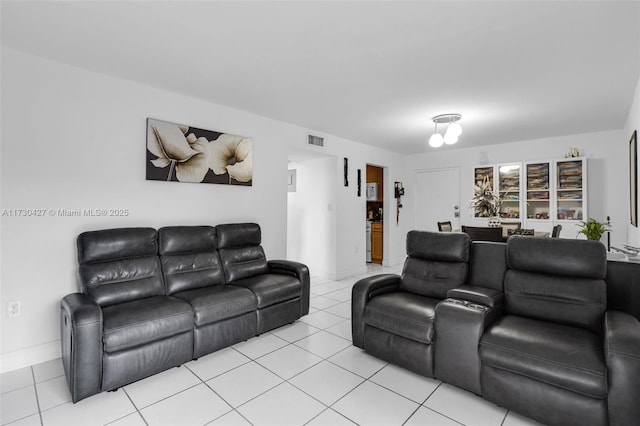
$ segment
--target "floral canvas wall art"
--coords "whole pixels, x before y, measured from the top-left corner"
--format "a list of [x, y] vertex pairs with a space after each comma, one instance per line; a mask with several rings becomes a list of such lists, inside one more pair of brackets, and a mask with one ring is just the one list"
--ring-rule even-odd
[[253, 142], [251, 138], [197, 128], [165, 121], [147, 118], [147, 129], [146, 180], [155, 180], [200, 183], [213, 183], [251, 186], [253, 177], [252, 156]]

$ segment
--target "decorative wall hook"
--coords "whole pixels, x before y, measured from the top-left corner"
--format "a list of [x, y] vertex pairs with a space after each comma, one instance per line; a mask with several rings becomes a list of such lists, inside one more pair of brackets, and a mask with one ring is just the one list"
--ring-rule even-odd
[[400, 223], [399, 222], [399, 216], [400, 208], [402, 208], [403, 207], [401, 203], [401, 196], [405, 194], [402, 182], [395, 181], [394, 185], [394, 195], [396, 199], [396, 224]]

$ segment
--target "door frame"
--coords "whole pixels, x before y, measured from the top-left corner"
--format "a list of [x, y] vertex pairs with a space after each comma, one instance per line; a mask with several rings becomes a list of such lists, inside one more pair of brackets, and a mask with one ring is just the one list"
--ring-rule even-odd
[[[454, 171], [457, 173], [458, 177], [457, 200], [458, 210], [457, 226], [455, 222], [456, 221], [452, 222], [452, 226], [454, 229], [462, 227], [462, 208], [460, 202], [460, 189], [461, 167], [453, 166], [451, 167], [443, 167], [427, 169], [418, 169], [414, 170], [413, 179], [413, 184], [415, 189], [416, 187], [415, 193], [417, 198], [417, 187], [418, 187], [417, 176], [420, 173], [442, 172], [449, 171]], [[418, 210], [417, 212], [418, 206], [417, 199], [414, 202], [414, 228], [417, 224]]]

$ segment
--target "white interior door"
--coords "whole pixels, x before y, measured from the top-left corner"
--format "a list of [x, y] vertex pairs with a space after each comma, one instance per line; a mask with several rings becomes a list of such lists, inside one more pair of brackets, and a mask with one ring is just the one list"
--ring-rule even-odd
[[460, 213], [461, 209], [459, 195], [460, 188], [459, 183], [459, 168], [452, 168], [450, 169], [442, 169], [419, 171], [415, 173], [415, 190], [416, 194], [415, 201], [415, 229], [429, 231], [438, 231], [437, 222], [451, 221], [453, 229], [460, 229]]

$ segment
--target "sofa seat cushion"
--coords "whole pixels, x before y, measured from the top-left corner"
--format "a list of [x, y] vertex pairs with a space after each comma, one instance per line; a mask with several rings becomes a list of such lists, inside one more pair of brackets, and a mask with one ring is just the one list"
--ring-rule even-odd
[[258, 309], [264, 308], [279, 303], [300, 297], [302, 293], [302, 287], [300, 281], [294, 277], [289, 275], [273, 274], [262, 274], [238, 280], [233, 282], [231, 286], [243, 287], [252, 291], [257, 301], [257, 305]]
[[186, 301], [192, 306], [195, 314], [195, 324], [197, 327], [227, 319], [241, 315], [256, 310], [256, 299], [251, 291], [244, 288], [227, 285], [216, 285], [207, 287], [175, 293], [173, 296]]
[[189, 304], [181, 300], [167, 296], [155, 296], [114, 305], [103, 308], [103, 342], [105, 352], [114, 352], [166, 338], [193, 329], [193, 310]]
[[433, 338], [433, 324], [436, 306], [440, 300], [404, 292], [395, 292], [374, 297], [365, 305], [363, 320], [365, 324], [421, 343], [430, 344]]
[[603, 339], [595, 333], [585, 329], [511, 315], [502, 317], [486, 330], [480, 344], [480, 355], [482, 362], [496, 368], [508, 371], [593, 398], [607, 398], [607, 372], [603, 352]]

